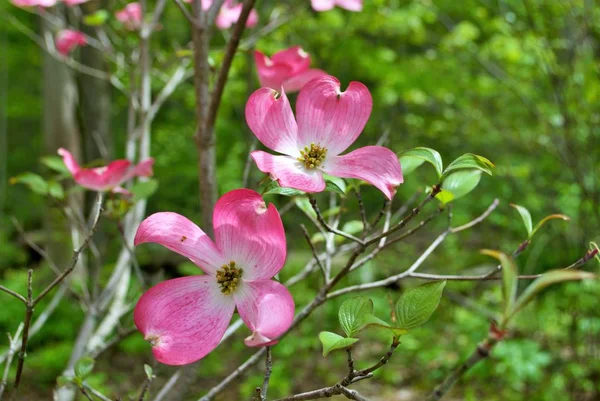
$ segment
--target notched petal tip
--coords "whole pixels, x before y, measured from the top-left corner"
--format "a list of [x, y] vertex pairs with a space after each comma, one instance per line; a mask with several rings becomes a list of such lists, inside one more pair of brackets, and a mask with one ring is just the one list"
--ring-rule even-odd
[[260, 332], [255, 331], [249, 336], [244, 339], [245, 344], [250, 347], [261, 347], [273, 345], [279, 342], [277, 340], [273, 340], [269, 338], [264, 336]]

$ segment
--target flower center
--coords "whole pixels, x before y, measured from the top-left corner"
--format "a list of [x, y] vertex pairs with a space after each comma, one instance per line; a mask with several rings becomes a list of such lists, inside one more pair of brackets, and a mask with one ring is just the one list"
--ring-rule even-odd
[[221, 288], [221, 292], [226, 295], [229, 295], [234, 292], [238, 285], [240, 280], [243, 273], [243, 268], [237, 268], [235, 261], [230, 261], [229, 264], [225, 264], [218, 270], [216, 274], [217, 282]]
[[303, 150], [300, 150], [301, 156], [296, 159], [305, 165], [305, 167], [311, 169], [315, 168], [321, 165], [324, 161], [326, 157], [327, 153], [327, 149], [311, 142], [310, 146], [305, 146]]

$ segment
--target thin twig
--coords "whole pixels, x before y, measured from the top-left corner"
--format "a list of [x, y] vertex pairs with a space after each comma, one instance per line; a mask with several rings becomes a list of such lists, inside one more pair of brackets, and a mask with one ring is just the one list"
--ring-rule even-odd
[[8, 333], [9, 343], [9, 348], [8, 353], [6, 358], [6, 362], [3, 375], [0, 384], [0, 400], [2, 399], [4, 391], [7, 385], [8, 376], [10, 371], [10, 367], [12, 363], [16, 348], [17, 345], [24, 327], [23, 323], [20, 323], [13, 338]]
[[310, 247], [315, 261], [323, 273], [325, 280], [329, 279], [328, 278], [327, 272], [321, 262], [319, 258], [319, 256], [312, 242], [309, 234], [304, 224], [301, 224], [300, 226], [303, 232], [305, 238]]
[[261, 389], [261, 401], [266, 401], [269, 383], [272, 370], [272, 351], [270, 346], [266, 346], [265, 368], [265, 372], [263, 382]]
[[342, 231], [330, 226], [323, 217], [317, 202], [316, 198], [312, 195], [308, 194], [309, 200], [312, 207], [316, 214], [317, 219], [320, 224], [325, 230], [353, 241], [361, 245], [365, 243], [362, 240], [348, 233]]
[[343, 386], [340, 386], [339, 388], [342, 394], [346, 396], [346, 398], [355, 400], [356, 401], [369, 401], [369, 399], [361, 395], [358, 391], [351, 389], [349, 389]]

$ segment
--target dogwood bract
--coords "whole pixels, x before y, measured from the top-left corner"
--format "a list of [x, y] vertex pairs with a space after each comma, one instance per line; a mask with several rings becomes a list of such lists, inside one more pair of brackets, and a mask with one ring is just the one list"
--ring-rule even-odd
[[104, 167], [90, 168], [81, 168], [71, 153], [64, 148], [60, 148], [57, 153], [62, 156], [66, 167], [71, 173], [75, 181], [83, 187], [95, 191], [108, 191], [121, 192], [126, 191], [118, 186], [134, 177], [139, 176], [147, 177], [153, 174], [152, 167], [155, 161], [151, 158], [147, 159], [141, 162], [136, 166], [132, 166], [130, 160], [116, 160]]
[[142, 295], [134, 310], [134, 320], [137, 327], [152, 345], [153, 354], [159, 362], [171, 365], [189, 364], [204, 357], [218, 345], [226, 330], [236, 307], [241, 318], [252, 333], [244, 342], [249, 346], [263, 346], [275, 343], [277, 338], [290, 327], [294, 314], [294, 302], [286, 287], [271, 279], [283, 267], [286, 256], [286, 241], [282, 221], [276, 208], [271, 203], [268, 207], [258, 193], [247, 189], [238, 189], [227, 193], [218, 200], [213, 214], [214, 242], [197, 226], [186, 218], [176, 213], [166, 212], [153, 214], [142, 222], [136, 234], [134, 245], [150, 242], [157, 243], [188, 258], [203, 271], [204, 275], [183, 277], [165, 281], [153, 287]]
[[87, 40], [84, 34], [80, 32], [75, 30], [66, 29], [60, 31], [56, 34], [55, 43], [56, 48], [59, 53], [66, 56], [73, 50], [78, 46], [82, 46], [87, 44]]
[[350, 11], [355, 11], [357, 12], [362, 10], [363, 0], [311, 0], [311, 4], [313, 9], [318, 12], [327, 11], [332, 9], [336, 6], [343, 8]]
[[279, 90], [283, 87], [284, 90], [289, 93], [299, 91], [310, 80], [328, 75], [323, 70], [309, 68], [311, 61], [310, 56], [300, 46], [295, 46], [288, 49], [277, 52], [270, 58], [259, 51], [255, 51], [254, 56], [258, 75], [261, 86]]
[[134, 2], [128, 4], [122, 9], [116, 12], [115, 15], [116, 19], [123, 24], [124, 27], [128, 30], [135, 30], [139, 29], [142, 21], [142, 13], [141, 4], [138, 2]]
[[[215, 24], [219, 29], [224, 30], [229, 28], [236, 23], [240, 16], [243, 7], [243, 3], [232, 0], [225, 0], [218, 13], [215, 22]], [[252, 8], [246, 22], [246, 27], [254, 27], [258, 22], [258, 13]], [[208, 11], [213, 3], [213, 0], [202, 0], [202, 8], [204, 11]], [[193, 1], [191, 0], [183, 0], [189, 4]]]
[[387, 198], [392, 199], [397, 187], [403, 180], [400, 163], [394, 152], [382, 146], [366, 146], [340, 156], [358, 137], [369, 119], [372, 107], [372, 97], [366, 86], [358, 82], [351, 82], [346, 91], [341, 92], [339, 80], [330, 76], [310, 81], [299, 93], [296, 105], [296, 122], [286, 95], [269, 88], [262, 88], [254, 92], [248, 100], [245, 111], [247, 123], [255, 135], [266, 147], [283, 154], [277, 156], [261, 151], [253, 151], [251, 155], [260, 170], [271, 175], [283, 187], [288, 187], [311, 193], [324, 191], [326, 184], [322, 173], [344, 178], [357, 178], [368, 182], [382, 191]]

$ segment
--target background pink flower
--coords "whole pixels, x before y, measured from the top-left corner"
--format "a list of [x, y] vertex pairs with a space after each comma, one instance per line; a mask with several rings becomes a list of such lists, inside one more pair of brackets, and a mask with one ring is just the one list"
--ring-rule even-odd
[[50, 7], [54, 6], [57, 2], [57, 0], [11, 0], [12, 4], [13, 4], [18, 7], [38, 7], [36, 6], [47, 8], [45, 7]]
[[309, 69], [311, 61], [310, 56], [300, 46], [295, 46], [290, 48], [276, 53], [270, 58], [258, 51], [254, 53], [255, 62], [261, 86], [271, 88], [279, 91], [282, 87], [288, 93], [299, 91], [306, 83], [313, 79], [328, 75], [320, 69]]
[[136, 30], [140, 28], [142, 20], [142, 13], [141, 6], [139, 2], [134, 2], [126, 5], [123, 9], [116, 12], [115, 15], [116, 19], [122, 23], [126, 29], [131, 30]]
[[357, 12], [362, 10], [363, 0], [311, 0], [311, 4], [313, 9], [320, 12], [330, 10], [336, 6], [343, 8], [350, 11], [355, 11]]
[[[241, 13], [243, 6], [243, 4], [234, 0], [225, 0], [216, 18], [215, 25], [221, 30], [227, 29], [237, 22]], [[246, 27], [254, 27], [258, 21], [258, 13], [253, 9], [250, 13], [247, 21], [246, 22]], [[204, 11], [208, 11], [214, 0], [202, 0], [202, 7]], [[185, 2], [189, 3], [193, 0], [184, 0]]]
[[357, 178], [368, 182], [380, 189], [387, 198], [392, 198], [398, 185], [403, 182], [401, 167], [397, 157], [391, 150], [378, 146], [366, 146], [340, 156], [358, 137], [369, 119], [372, 107], [372, 100], [370, 92], [362, 83], [352, 81], [345, 92], [341, 91], [339, 82], [336, 78], [329, 76], [310, 81], [299, 93], [296, 106], [297, 123], [292, 112], [287, 96], [268, 88], [261, 88], [253, 93], [247, 103], [245, 112], [248, 125], [255, 135], [267, 147], [284, 155], [277, 156], [261, 151], [255, 151], [250, 154], [260, 170], [271, 175], [281, 186], [293, 188], [308, 192], [319, 192], [325, 190], [325, 182], [322, 173], [345, 178]]
[[142, 222], [136, 234], [135, 245], [148, 242], [158, 243], [188, 258], [204, 271], [205, 275], [183, 277], [165, 281], [153, 287], [142, 295], [134, 310], [134, 320], [137, 327], [152, 345], [153, 353], [158, 361], [170, 365], [189, 364], [204, 357], [217, 346], [226, 330], [236, 306], [240, 316], [252, 333], [244, 342], [249, 346], [262, 346], [271, 344], [290, 327], [294, 314], [294, 302], [287, 288], [271, 279], [284, 266], [286, 255], [286, 240], [282, 222], [277, 210], [272, 204], [267, 207], [260, 195], [253, 190], [239, 189], [227, 193], [217, 201], [213, 216], [215, 238], [214, 242], [198, 227], [188, 219], [176, 213], [165, 212], [152, 215]]
[[95, 168], [81, 168], [70, 152], [60, 147], [58, 154], [63, 157], [63, 161], [77, 183], [85, 188], [96, 191], [108, 191], [112, 190], [118, 192], [122, 190], [118, 186], [134, 177], [139, 176], [149, 177], [153, 174], [152, 168], [154, 161], [152, 158], [144, 160], [134, 167], [129, 160], [117, 160], [112, 162], [107, 166]]
[[73, 6], [85, 3], [89, 1], [90, 0], [63, 0], [66, 5], [69, 6]]
[[58, 32], [55, 38], [55, 45], [58, 52], [63, 55], [67, 55], [78, 46], [87, 45], [87, 40], [84, 34], [78, 31], [67, 29]]

